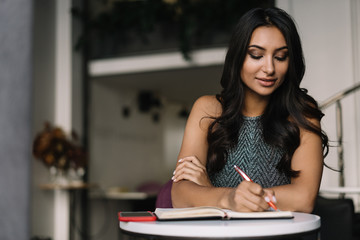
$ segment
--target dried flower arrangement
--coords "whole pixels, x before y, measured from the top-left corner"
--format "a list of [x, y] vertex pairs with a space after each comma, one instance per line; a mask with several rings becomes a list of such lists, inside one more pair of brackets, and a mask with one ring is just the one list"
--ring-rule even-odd
[[77, 134], [73, 131], [71, 134], [71, 138], [68, 138], [63, 130], [59, 127], [53, 127], [50, 123], [46, 122], [44, 125], [44, 129], [39, 133], [36, 136], [33, 143], [33, 156], [37, 159], [41, 161], [50, 169], [54, 169], [58, 172], [60, 171], [64, 172], [70, 169], [77, 171], [83, 172], [85, 167], [87, 158], [86, 153], [79, 143]]

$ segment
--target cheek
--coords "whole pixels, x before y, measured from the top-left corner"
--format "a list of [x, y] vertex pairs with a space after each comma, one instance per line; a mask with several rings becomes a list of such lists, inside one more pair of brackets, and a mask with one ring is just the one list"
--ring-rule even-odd
[[279, 67], [278, 72], [279, 77], [283, 80], [285, 77], [287, 73], [288, 69], [288, 64], [284, 64], [283, 66]]
[[242, 76], [247, 76], [253, 74], [254, 74], [258, 71], [259, 67], [258, 64], [253, 63], [250, 61], [245, 61], [241, 70], [241, 76], [244, 77]]
[[286, 67], [283, 68], [279, 70], [281, 71], [278, 71], [279, 75], [278, 76], [280, 80], [278, 84], [278, 86], [282, 85], [282, 84], [285, 80], [285, 79], [287, 72], [288, 68]]

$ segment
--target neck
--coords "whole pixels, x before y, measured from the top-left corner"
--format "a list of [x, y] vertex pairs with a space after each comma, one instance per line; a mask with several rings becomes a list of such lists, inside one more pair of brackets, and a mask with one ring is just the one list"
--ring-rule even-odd
[[242, 112], [244, 116], [253, 117], [259, 116], [263, 114], [268, 103], [269, 99], [269, 97], [266, 97], [260, 96], [256, 94], [252, 94], [251, 92], [247, 91], [245, 91], [245, 96], [244, 103], [243, 107]]

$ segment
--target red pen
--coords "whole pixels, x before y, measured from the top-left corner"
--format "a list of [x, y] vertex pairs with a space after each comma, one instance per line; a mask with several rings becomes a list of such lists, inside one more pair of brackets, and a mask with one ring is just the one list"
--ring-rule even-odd
[[[241, 175], [244, 180], [248, 181], [253, 182], [248, 175], [244, 174], [246, 173], [242, 171], [238, 166], [234, 165], [235, 170]], [[268, 205], [271, 207], [275, 210], [277, 211], [278, 210], [274, 203], [270, 201], [266, 203], [270, 204]]]

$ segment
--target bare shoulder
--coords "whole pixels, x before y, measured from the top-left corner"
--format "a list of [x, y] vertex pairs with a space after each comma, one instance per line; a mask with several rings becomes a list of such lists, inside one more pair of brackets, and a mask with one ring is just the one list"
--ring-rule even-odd
[[[314, 128], [317, 129], [321, 130], [321, 125], [320, 120], [316, 119], [318, 118], [313, 118], [305, 117], [306, 120], [309, 125]], [[299, 126], [299, 123], [298, 125], [301, 134], [306, 133], [310, 133], [312, 132], [308, 130], [303, 127]], [[291, 122], [296, 124], [296, 120], [292, 117], [291, 116], [287, 119]]]
[[222, 109], [221, 103], [219, 101], [216, 97], [215, 95], [206, 95], [201, 97], [196, 100], [193, 106], [193, 111], [195, 111], [199, 113], [204, 117], [217, 117], [221, 115]]
[[207, 95], [201, 97], [197, 99], [193, 105], [188, 121], [188, 125], [190, 122], [190, 125], [195, 124], [192, 126], [198, 126], [205, 132], [207, 132], [207, 130], [210, 125], [214, 120], [216, 118], [220, 116], [222, 111], [222, 107], [221, 104], [216, 97], [217, 96], [211, 95]]
[[[301, 127], [300, 128], [300, 136], [301, 142], [309, 141], [309, 139], [318, 140], [320, 140], [320, 136], [313, 132], [309, 130], [305, 129]], [[321, 130], [321, 124], [319, 120], [315, 118], [306, 118], [309, 124], [314, 128], [319, 130], [319, 133]]]

